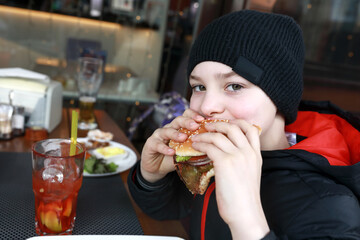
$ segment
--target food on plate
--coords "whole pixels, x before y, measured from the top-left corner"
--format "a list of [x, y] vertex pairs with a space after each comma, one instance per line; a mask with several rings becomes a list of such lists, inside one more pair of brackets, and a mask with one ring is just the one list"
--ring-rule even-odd
[[100, 140], [111, 141], [113, 138], [113, 134], [109, 132], [105, 132], [98, 129], [94, 129], [96, 130], [90, 130], [87, 135], [88, 139], [95, 140]]
[[[198, 194], [203, 195], [208, 187], [211, 177], [214, 176], [214, 171], [212, 161], [208, 158], [206, 154], [198, 151], [192, 148], [192, 136], [198, 134], [207, 132], [204, 126], [208, 123], [217, 122], [219, 121], [228, 122], [228, 120], [218, 119], [209, 119], [201, 121], [199, 128], [194, 131], [182, 128], [179, 129], [179, 132], [185, 133], [189, 136], [185, 142], [176, 142], [172, 140], [169, 142], [169, 146], [175, 150], [174, 161], [175, 167], [180, 179], [184, 182], [186, 186], [192, 194]], [[259, 135], [261, 132], [261, 127], [253, 125], [259, 129]]]
[[100, 141], [88, 139], [85, 143], [85, 146], [87, 150], [91, 150], [104, 147], [110, 146], [110, 143], [106, 141]]
[[108, 158], [113, 157], [119, 155], [123, 156], [124, 155], [127, 153], [125, 149], [118, 147], [113, 146], [110, 146], [106, 147], [98, 148], [94, 151], [98, 154], [97, 155], [101, 156], [105, 158]]
[[86, 148], [87, 150], [91, 150], [105, 147], [110, 146], [110, 143], [109, 143], [113, 138], [113, 134], [109, 132], [104, 132], [98, 129], [94, 129], [96, 130], [90, 130], [87, 135], [87, 140], [85, 143]]
[[206, 154], [198, 151], [192, 148], [192, 136], [198, 134], [203, 133], [208, 131], [205, 128], [205, 124], [220, 121], [228, 122], [228, 120], [213, 119], [211, 120], [203, 120], [200, 124], [199, 128], [194, 131], [182, 128], [179, 129], [179, 132], [185, 133], [189, 136], [185, 142], [176, 142], [172, 140], [169, 142], [169, 146], [175, 150], [174, 161], [175, 167], [180, 178], [185, 184], [189, 191], [193, 194], [198, 194], [202, 195], [206, 190], [210, 181], [210, 179], [214, 174], [213, 166], [212, 161], [208, 158]]
[[114, 172], [117, 170], [118, 166], [118, 165], [113, 162], [107, 163], [104, 159], [100, 158], [95, 157], [97, 156], [91, 155], [85, 160], [84, 165], [84, 171], [91, 174], [101, 174]]

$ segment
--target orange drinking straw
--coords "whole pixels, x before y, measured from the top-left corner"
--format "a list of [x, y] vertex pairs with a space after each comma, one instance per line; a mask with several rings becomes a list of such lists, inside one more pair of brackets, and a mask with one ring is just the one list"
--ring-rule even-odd
[[72, 113], [71, 133], [71, 139], [70, 152], [70, 156], [75, 155], [76, 151], [77, 136], [78, 120], [78, 115], [77, 111], [73, 110]]

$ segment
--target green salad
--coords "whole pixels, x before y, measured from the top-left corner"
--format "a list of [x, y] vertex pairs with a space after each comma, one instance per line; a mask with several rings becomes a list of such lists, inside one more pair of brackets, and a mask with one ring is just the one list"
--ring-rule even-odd
[[85, 160], [84, 167], [84, 171], [91, 174], [99, 174], [115, 172], [117, 169], [118, 165], [112, 162], [108, 163], [103, 159], [99, 158], [96, 158], [96, 157], [92, 155]]

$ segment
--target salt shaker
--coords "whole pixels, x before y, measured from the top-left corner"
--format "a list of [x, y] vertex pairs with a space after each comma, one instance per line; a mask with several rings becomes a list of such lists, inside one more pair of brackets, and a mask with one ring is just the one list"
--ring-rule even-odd
[[25, 116], [25, 108], [22, 106], [14, 106], [13, 105], [14, 109], [12, 120], [12, 132], [13, 136], [20, 136], [24, 134]]

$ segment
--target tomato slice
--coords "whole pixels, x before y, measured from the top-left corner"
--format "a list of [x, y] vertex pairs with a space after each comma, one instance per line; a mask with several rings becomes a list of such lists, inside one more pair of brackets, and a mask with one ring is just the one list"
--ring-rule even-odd
[[202, 159], [206, 159], [207, 157], [207, 155], [202, 155], [200, 156], [195, 156], [191, 157], [188, 161], [197, 161]]
[[92, 156], [90, 153], [86, 152], [85, 155], [85, 160]]

